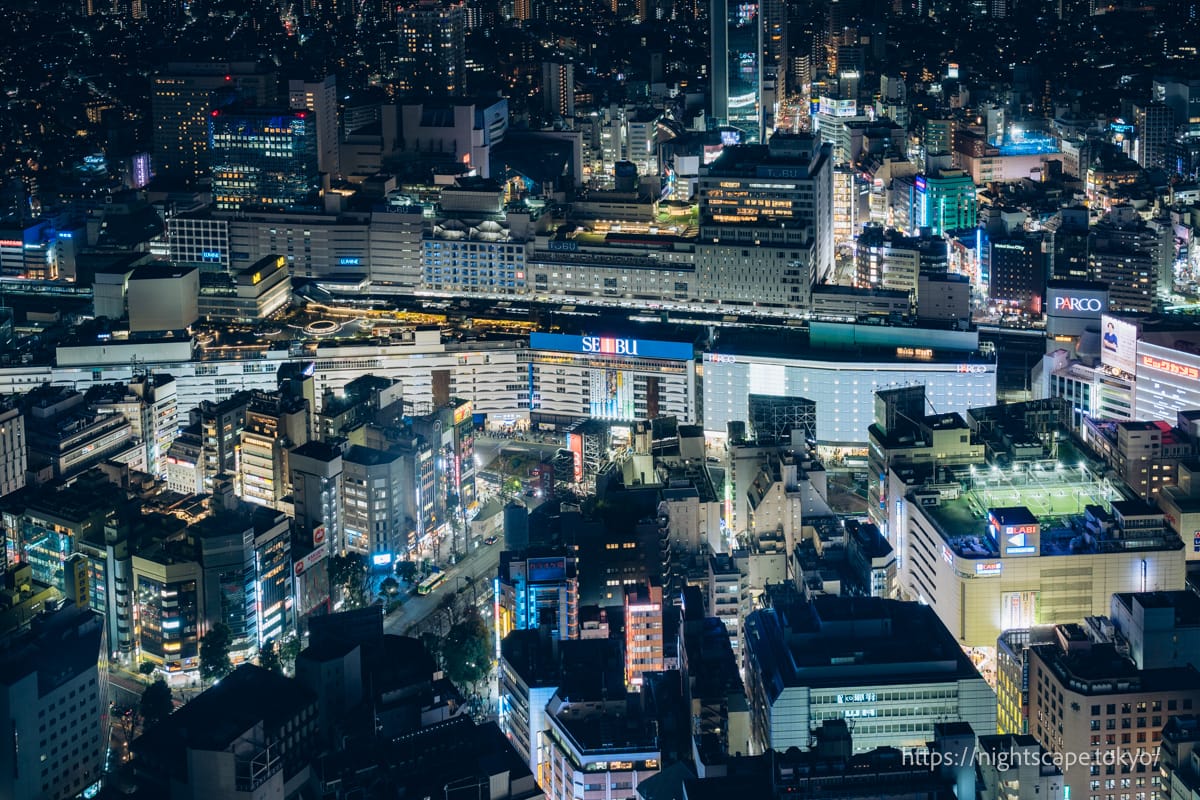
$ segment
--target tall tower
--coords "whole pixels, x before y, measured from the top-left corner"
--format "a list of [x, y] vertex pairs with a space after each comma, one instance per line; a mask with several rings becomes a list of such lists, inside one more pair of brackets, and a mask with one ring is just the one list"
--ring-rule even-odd
[[1168, 168], [1169, 150], [1174, 128], [1175, 117], [1171, 108], [1163, 103], [1152, 102], [1134, 105], [1134, 121], [1137, 131], [1137, 160], [1143, 168]]
[[312, 113], [315, 118], [315, 122], [319, 171], [336, 179], [340, 174], [340, 156], [338, 134], [338, 119], [337, 115], [338, 103], [336, 77], [330, 74], [320, 81], [308, 82], [297, 80], [289, 81], [289, 108], [293, 110], [305, 110]]
[[762, 67], [763, 27], [758, 0], [712, 0], [710, 8], [712, 79], [712, 114], [718, 123], [742, 129], [744, 143], [757, 143], [763, 139], [762, 92], [763, 72]]
[[302, 204], [320, 188], [316, 134], [309, 111], [282, 112], [259, 108], [240, 108], [226, 111], [213, 110], [210, 117], [210, 154], [212, 162], [212, 187], [214, 206], [221, 210], [238, 210], [248, 207], [284, 209]]
[[399, 63], [398, 80], [401, 90], [407, 93], [440, 96], [465, 94], [465, 12], [463, 3], [443, 3], [436, 0], [422, 0], [419, 4], [403, 11], [398, 18], [399, 36]]
[[208, 120], [211, 110], [239, 99], [260, 106], [274, 101], [275, 78], [273, 74], [260, 69], [253, 62], [213, 62], [209, 63], [171, 63], [152, 79], [151, 92], [153, 167], [156, 176], [191, 181], [208, 174]]
[[547, 61], [542, 63], [542, 80], [543, 109], [548, 119], [557, 116], [567, 119], [575, 117], [574, 90], [574, 66], [571, 62]]

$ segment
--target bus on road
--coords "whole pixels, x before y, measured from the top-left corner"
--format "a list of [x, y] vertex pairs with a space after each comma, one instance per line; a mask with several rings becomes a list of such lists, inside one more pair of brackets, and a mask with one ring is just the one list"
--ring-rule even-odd
[[417, 594], [423, 596], [429, 594], [443, 582], [446, 580], [446, 572], [439, 570], [429, 575], [420, 582], [417, 587]]

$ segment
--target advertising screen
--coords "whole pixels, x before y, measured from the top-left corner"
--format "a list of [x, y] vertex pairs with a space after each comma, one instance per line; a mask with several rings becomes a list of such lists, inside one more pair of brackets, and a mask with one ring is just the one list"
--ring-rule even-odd
[[1101, 359], [1104, 366], [1131, 377], [1136, 374], [1136, 356], [1137, 330], [1134, 325], [1104, 313], [1101, 319]]

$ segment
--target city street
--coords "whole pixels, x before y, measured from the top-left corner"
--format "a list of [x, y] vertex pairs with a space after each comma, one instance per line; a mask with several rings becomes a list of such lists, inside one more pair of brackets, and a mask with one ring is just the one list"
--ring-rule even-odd
[[464, 559], [446, 570], [447, 580], [429, 595], [419, 596], [413, 593], [405, 597], [403, 605], [385, 617], [384, 626], [386, 633], [409, 635], [418, 635], [426, 619], [436, 612], [446, 594], [453, 594], [466, 585], [466, 578], [474, 579], [476, 596], [491, 596], [492, 580], [496, 574], [502, 543], [492, 545], [479, 545]]

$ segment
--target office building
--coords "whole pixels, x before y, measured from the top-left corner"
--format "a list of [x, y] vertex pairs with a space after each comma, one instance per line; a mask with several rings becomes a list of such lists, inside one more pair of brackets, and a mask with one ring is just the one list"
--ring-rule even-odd
[[251, 392], [239, 392], [219, 401], [203, 400], [190, 412], [190, 422], [199, 425], [202, 442], [204, 494], [212, 491], [216, 477], [223, 475], [236, 475], [241, 432], [245, 423], [246, 412], [252, 398]]
[[663, 590], [661, 586], [648, 584], [624, 587], [625, 652], [625, 683], [633, 691], [643, 687], [644, 673], [665, 670], [664, 649], [666, 632], [664, 624], [665, 612], [663, 601]]
[[238, 796], [256, 800], [291, 796], [310, 780], [310, 771], [316, 759], [319, 737], [316, 695], [298, 682], [252, 665], [244, 664], [133, 742], [132, 749], [141, 787], [157, 796], [186, 800]]
[[247, 410], [240, 437], [240, 465], [241, 497], [249, 502], [279, 509], [285, 498], [292, 494], [288, 457], [290, 449], [308, 442], [311, 410], [306, 400], [295, 397], [281, 396], [276, 393], [254, 392]]
[[750, 713], [745, 689], [739, 673], [740, 659], [731, 643], [729, 627], [721, 619], [704, 615], [702, 593], [695, 587], [685, 587], [678, 639], [680, 670], [684, 696], [693, 724], [692, 733], [702, 741], [715, 739], [722, 754], [729, 756], [744, 755], [750, 752]]
[[288, 85], [289, 109], [307, 111], [315, 117], [317, 161], [319, 172], [336, 179], [341, 176], [337, 84], [335, 75], [329, 75], [322, 79], [315, 81], [291, 80]]
[[1170, 150], [1175, 131], [1175, 114], [1171, 107], [1162, 102], [1136, 103], [1133, 109], [1133, 123], [1137, 131], [1136, 150], [1136, 160], [1145, 169], [1167, 169], [1174, 173], [1174, 165], [1170, 163]]
[[1200, 741], [1200, 717], [1196, 713], [1186, 714], [1179, 713], [1168, 716], [1161, 732], [1161, 741], [1157, 749], [1158, 765], [1162, 776], [1158, 796], [1165, 798], [1193, 798], [1200, 794], [1200, 752], [1196, 749]]
[[834, 252], [832, 221], [832, 159], [830, 149], [810, 136], [775, 134], [767, 145], [725, 149], [718, 159], [702, 169], [699, 181], [700, 229], [696, 252], [696, 274], [700, 298], [723, 305], [766, 306], [781, 310], [807, 309], [811, 302], [811, 289], [832, 275]]
[[156, 543], [132, 555], [133, 618], [136, 635], [134, 656], [136, 661], [147, 661], [171, 675], [179, 673], [191, 673], [199, 668], [199, 643], [205, 631], [203, 614], [204, 604], [204, 583], [202, 567], [197, 560], [194, 548], [181, 540]]
[[942, 170], [934, 173], [898, 178], [892, 187], [892, 204], [895, 209], [898, 226], [901, 220], [907, 220], [906, 229], [913, 234], [926, 228], [931, 236], [940, 237], [946, 234], [976, 228], [977, 219], [977, 192], [975, 184], [970, 175], [960, 170]]
[[96, 612], [69, 604], [61, 610], [41, 616], [35, 629], [11, 641], [0, 658], [0, 712], [6, 721], [10, 743], [0, 754], [0, 795], [23, 800], [77, 797], [99, 789], [104, 773], [109, 744], [104, 738], [106, 727], [102, 722], [108, 710], [107, 683], [107, 659], [102, 647], [103, 619]]
[[234, 211], [257, 207], [284, 209], [310, 204], [320, 189], [318, 135], [319, 121], [308, 110], [276, 110], [246, 106], [235, 106], [213, 111], [209, 118], [209, 143], [214, 207], [219, 210]]
[[1144, 500], [1152, 503], [1157, 501], [1162, 489], [1175, 483], [1179, 462], [1196, 454], [1196, 444], [1190, 437], [1188, 420], [1181, 414], [1181, 424], [1175, 427], [1161, 421], [1148, 422], [1096, 420], [1085, 418], [1082, 431], [1084, 440], [1118, 473], [1125, 484]]
[[757, 752], [807, 746], [812, 732], [828, 720], [843, 720], [854, 725], [854, 750], [861, 753], [884, 745], [899, 748], [922, 747], [933, 738], [935, 723], [949, 719], [963, 721], [982, 734], [991, 734], [997, 728], [995, 695], [929, 606], [875, 598], [820, 596], [807, 600], [794, 591], [769, 590], [772, 607], [751, 613], [746, 620], [746, 671], [752, 723], [752, 748]]
[[506, 623], [505, 628], [510, 630], [547, 629], [550, 635], [559, 639], [576, 639], [579, 635], [579, 592], [576, 557], [539, 552], [535, 550], [502, 552], [499, 569], [499, 612]]
[[854, 241], [857, 286], [904, 292], [911, 302], [916, 301], [921, 262], [920, 237], [905, 237], [901, 232], [876, 225], [868, 225]]
[[711, 35], [710, 39], [712, 115], [717, 124], [729, 126], [738, 130], [730, 144], [752, 144], [764, 141], [763, 116], [763, 22], [759, 1], [738, 3], [727, 0], [712, 0], [710, 5]]
[[298, 537], [302, 540], [310, 540], [314, 547], [324, 547], [330, 554], [340, 554], [346, 548], [343, 542], [342, 481], [343, 468], [340, 450], [324, 442], [310, 441], [290, 451], [288, 460], [291, 476], [295, 525]]
[[146, 471], [145, 450], [140, 441], [135, 441], [129, 421], [119, 413], [105, 413], [89, 405], [84, 394], [59, 386], [44, 385], [28, 392], [24, 399], [29, 470], [34, 483], [39, 484], [74, 477], [106, 459], [127, 463], [134, 469]]
[[401, 455], [358, 445], [354, 445], [343, 453], [342, 506], [346, 550], [367, 555], [374, 566], [388, 567], [394, 560], [402, 558], [415, 543], [415, 526], [411, 509], [405, 506], [406, 493], [401, 480]]
[[498, 667], [500, 702], [499, 724], [516, 751], [528, 764], [533, 775], [544, 776], [549, 766], [551, 741], [547, 735], [547, 706], [560, 688], [565, 693], [583, 700], [590, 695], [598, 697], [605, 691], [600, 687], [619, 687], [609, 692], [619, 695], [623, 679], [620, 642], [612, 639], [571, 640], [561, 641], [539, 630], [518, 630], [508, 633], [499, 643], [499, 662]]
[[1053, 626], [1046, 625], [1029, 628], [1010, 629], [1003, 632], [997, 641], [996, 658], [997, 729], [999, 734], [1018, 735], [1029, 735], [1029, 651], [1032, 646], [1055, 642], [1056, 633]]
[[157, 477], [165, 477], [167, 472], [167, 455], [175, 438], [178, 427], [178, 411], [174, 378], [165, 374], [142, 375], [127, 384], [112, 384], [106, 387], [93, 387], [87, 394], [87, 399], [98, 412], [119, 413], [130, 423], [132, 435], [141, 441], [146, 450], [145, 463], [148, 472]]
[[251, 62], [176, 63], [172, 62], [151, 79], [151, 115], [153, 122], [153, 170], [157, 177], [192, 182], [209, 174], [209, 120], [211, 112], [238, 99], [262, 106], [274, 100], [275, 75]]
[[1106, 780], [1127, 780], [1136, 791], [1153, 791], [1157, 785], [1157, 750], [1164, 725], [1172, 714], [1193, 712], [1200, 701], [1200, 673], [1193, 666], [1140, 670], [1110, 643], [1094, 643], [1080, 625], [1059, 625], [1056, 642], [1030, 648], [1030, 678], [1029, 715], [1030, 733], [1053, 755], [1093, 753], [1090, 763], [1064, 763], [1065, 788], [1073, 797], [1086, 797], [1096, 793]]
[[14, 398], [5, 398], [0, 404], [0, 498], [24, 487], [26, 482], [27, 454], [25, 432], [25, 418]]
[[547, 800], [573, 800], [577, 795], [576, 786], [591, 785], [611, 796], [620, 792], [636, 792], [642, 782], [659, 772], [662, 756], [654, 721], [635, 704], [629, 703], [619, 693], [574, 697], [560, 690], [549, 701], [546, 710], [547, 763], [543, 765], [539, 781]]
[[1138, 669], [1155, 669], [1184, 666], [1200, 662], [1200, 598], [1189, 590], [1163, 592], [1117, 593], [1112, 596], [1110, 619], [1112, 626], [1112, 638], [1123, 648], [1129, 649], [1127, 655]]
[[465, 43], [465, 5], [461, 2], [443, 2], [439, 0], [422, 0], [417, 4], [402, 10], [397, 16], [399, 35], [398, 82], [402, 93], [420, 96], [444, 96], [465, 94], [466, 68]]

